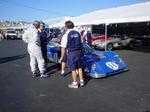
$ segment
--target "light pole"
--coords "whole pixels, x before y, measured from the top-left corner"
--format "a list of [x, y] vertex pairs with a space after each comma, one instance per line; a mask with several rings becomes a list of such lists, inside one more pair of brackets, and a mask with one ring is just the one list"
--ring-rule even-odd
[[106, 45], [107, 37], [107, 27], [109, 24], [110, 23], [105, 23], [105, 51], [107, 51], [107, 43]]

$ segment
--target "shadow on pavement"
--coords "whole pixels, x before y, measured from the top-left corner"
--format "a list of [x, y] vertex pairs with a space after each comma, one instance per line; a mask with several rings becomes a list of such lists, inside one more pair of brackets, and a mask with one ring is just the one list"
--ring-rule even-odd
[[51, 66], [49, 66], [46, 68], [48, 73], [50, 74], [54, 74], [56, 72], [61, 70], [61, 68], [60, 64], [55, 64]]
[[20, 55], [8, 57], [0, 58], [0, 64], [6, 63], [12, 61], [13, 61], [27, 57], [28, 54], [22, 54], [24, 55]]
[[[47, 67], [47, 69], [48, 73], [53, 74], [59, 71], [61, 72], [61, 65], [57, 63], [54, 64], [54, 65]], [[71, 72], [67, 69], [69, 68], [65, 68], [65, 72], [66, 71], [63, 76], [65, 77], [66, 76], [70, 74]], [[60, 72], [60, 74], [61, 74], [61, 73]]]
[[71, 74], [71, 71], [70, 71], [66, 73], [65, 72], [63, 76], [65, 77], [70, 74]]
[[[49, 66], [48, 65], [47, 70], [49, 74], [54, 74], [59, 71], [61, 71], [61, 65], [59, 64], [53, 64], [55, 65]], [[84, 79], [86, 85], [92, 78], [92, 77], [85, 75], [84, 74]], [[63, 76], [64, 77], [69, 76], [67, 75], [71, 74], [71, 70], [70, 72], [68, 68], [65, 68], [65, 72], [66, 71]]]
[[136, 48], [130, 49], [133, 51], [142, 52], [146, 53], [150, 53], [150, 47], [145, 48], [147, 47], [142, 47], [140, 48]]
[[50, 71], [54, 69], [58, 70], [62, 69], [61, 68], [60, 64], [55, 64], [51, 66], [49, 66], [48, 65], [47, 70]]
[[84, 76], [85, 86], [92, 78], [92, 77], [85, 75]]

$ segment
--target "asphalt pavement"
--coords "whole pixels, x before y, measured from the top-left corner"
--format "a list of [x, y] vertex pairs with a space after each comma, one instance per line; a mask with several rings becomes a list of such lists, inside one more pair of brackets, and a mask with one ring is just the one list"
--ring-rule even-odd
[[129, 71], [112, 76], [105, 78], [97, 79], [86, 77], [87, 86], [76, 89], [71, 89], [67, 86], [71, 81], [71, 74], [67, 69], [65, 77], [60, 76], [60, 65], [53, 63], [48, 63], [48, 68], [50, 77], [45, 79], [41, 78], [32, 78], [31, 75], [29, 63], [29, 56], [27, 52], [26, 45], [20, 40], [2, 40], [0, 43], [0, 112], [150, 112], [150, 52], [139, 50], [115, 50], [120, 55], [127, 65], [129, 69]]

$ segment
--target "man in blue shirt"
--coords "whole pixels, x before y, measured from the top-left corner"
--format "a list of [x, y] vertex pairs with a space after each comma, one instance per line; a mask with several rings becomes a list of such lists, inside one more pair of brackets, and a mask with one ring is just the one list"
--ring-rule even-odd
[[42, 55], [44, 59], [45, 63], [45, 67], [47, 67], [47, 32], [45, 30], [45, 23], [44, 22], [40, 22], [40, 29], [39, 27], [40, 37], [41, 45]]
[[81, 52], [82, 48], [81, 45], [82, 47], [81, 40], [81, 34], [76, 30], [72, 28], [74, 28], [74, 24], [70, 21], [66, 21], [65, 24], [65, 26], [67, 30], [65, 34], [63, 36], [61, 42], [61, 48], [62, 46], [61, 52], [61, 56], [60, 60], [62, 60], [64, 56], [64, 55], [66, 51], [67, 57], [67, 63], [69, 68], [72, 72], [72, 76], [73, 82], [67, 86], [70, 88], [78, 88], [77, 78], [77, 74], [76, 70], [78, 70], [80, 81], [80, 86], [84, 86], [83, 74], [82, 70], [81, 61]]

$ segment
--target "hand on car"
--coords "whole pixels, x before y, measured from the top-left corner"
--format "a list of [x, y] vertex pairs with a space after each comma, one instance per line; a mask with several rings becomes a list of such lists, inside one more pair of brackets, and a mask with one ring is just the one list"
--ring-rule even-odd
[[58, 62], [61, 63], [62, 59], [61, 57]]

